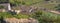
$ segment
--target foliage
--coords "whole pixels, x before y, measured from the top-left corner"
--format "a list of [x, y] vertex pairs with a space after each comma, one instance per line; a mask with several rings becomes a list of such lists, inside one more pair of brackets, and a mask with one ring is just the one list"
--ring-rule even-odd
[[34, 18], [38, 20], [39, 22], [40, 23], [47, 23], [51, 21], [52, 23], [57, 22], [57, 14], [55, 14], [48, 12], [42, 11], [38, 11], [40, 12], [37, 12], [33, 14], [31, 15], [33, 15], [32, 18]]
[[13, 17], [12, 16], [12, 15], [6, 12], [0, 12], [0, 17], [7, 18]]
[[0, 12], [0, 19], [1, 17], [6, 18], [10, 18], [14, 17], [19, 19], [22, 18], [29, 18], [29, 16], [27, 15], [20, 14], [12, 15], [11, 13], [5, 12]]
[[14, 15], [14, 17], [19, 19], [22, 18], [29, 18], [29, 16], [28, 15], [18, 14], [19, 15]]
[[0, 4], [0, 9], [3, 9], [5, 7], [1, 5]]
[[16, 15], [16, 12], [15, 11], [11, 12], [13, 11], [8, 11], [8, 13], [10, 13], [12, 15]]
[[44, 0], [47, 1], [51, 1], [49, 0]]
[[11, 4], [16, 6], [20, 4], [22, 2], [19, 0], [9, 0], [9, 1]]
[[18, 6], [19, 5], [23, 5], [27, 4], [28, 5], [32, 3], [33, 2], [28, 2], [30, 1], [26, 2], [25, 0], [9, 0], [11, 4]]
[[0, 19], [2, 15], [3, 18], [10, 18], [14, 17], [19, 19], [22, 18], [27, 18], [31, 17], [36, 19], [41, 23], [47, 23], [51, 21], [53, 22], [57, 22], [57, 20], [59, 21], [59, 18], [60, 16], [58, 16], [58, 19], [57, 18], [57, 14], [55, 14], [48, 12], [43, 11], [40, 11], [36, 12], [30, 15], [30, 16], [22, 14], [11, 15], [10, 13], [6, 12], [0, 12]]
[[59, 11], [60, 9], [60, 4], [57, 4], [59, 5], [54, 8]]
[[21, 5], [32, 5], [32, 4], [44, 1], [45, 0], [9, 0], [10, 3], [16, 5], [16, 6]]
[[9, 0], [0, 0], [0, 3], [5, 3], [9, 2]]

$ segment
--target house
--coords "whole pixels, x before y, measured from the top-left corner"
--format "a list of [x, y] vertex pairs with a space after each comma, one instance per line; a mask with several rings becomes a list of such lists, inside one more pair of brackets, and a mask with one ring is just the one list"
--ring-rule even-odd
[[[0, 6], [1, 10], [0, 8], [0, 12], [6, 12], [10, 10], [11, 10], [10, 3], [1, 3]], [[4, 7], [4, 8], [3, 9], [3, 7]]]

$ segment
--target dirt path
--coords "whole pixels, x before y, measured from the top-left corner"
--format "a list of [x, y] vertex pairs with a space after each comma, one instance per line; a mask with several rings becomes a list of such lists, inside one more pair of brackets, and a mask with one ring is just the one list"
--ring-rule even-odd
[[51, 10], [48, 11], [56, 14], [60, 14], [60, 12]]
[[38, 20], [31, 18], [27, 19], [29, 18], [26, 19], [24, 18], [25, 19], [21, 18], [20, 19], [14, 18], [5, 18], [4, 21], [6, 21], [6, 23], [8, 23], [8, 22], [11, 23], [38, 23]]

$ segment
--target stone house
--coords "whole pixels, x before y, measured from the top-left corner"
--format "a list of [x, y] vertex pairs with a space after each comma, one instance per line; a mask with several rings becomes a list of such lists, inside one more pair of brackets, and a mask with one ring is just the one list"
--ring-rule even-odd
[[[4, 12], [7, 11], [8, 6], [7, 8], [7, 6], [9, 5], [5, 4], [0, 4], [0, 7], [1, 8], [3, 9], [1, 9], [0, 10], [0, 12]], [[3, 8], [1, 6], [5, 7]]]

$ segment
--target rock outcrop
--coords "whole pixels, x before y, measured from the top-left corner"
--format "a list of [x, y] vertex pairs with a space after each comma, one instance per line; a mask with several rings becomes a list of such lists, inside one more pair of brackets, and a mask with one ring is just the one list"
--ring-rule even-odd
[[35, 19], [31, 18], [27, 19], [24, 19], [20, 18], [22, 19], [11, 18], [7, 18], [3, 20], [7, 21], [5, 22], [8, 23], [37, 23], [39, 22]]

